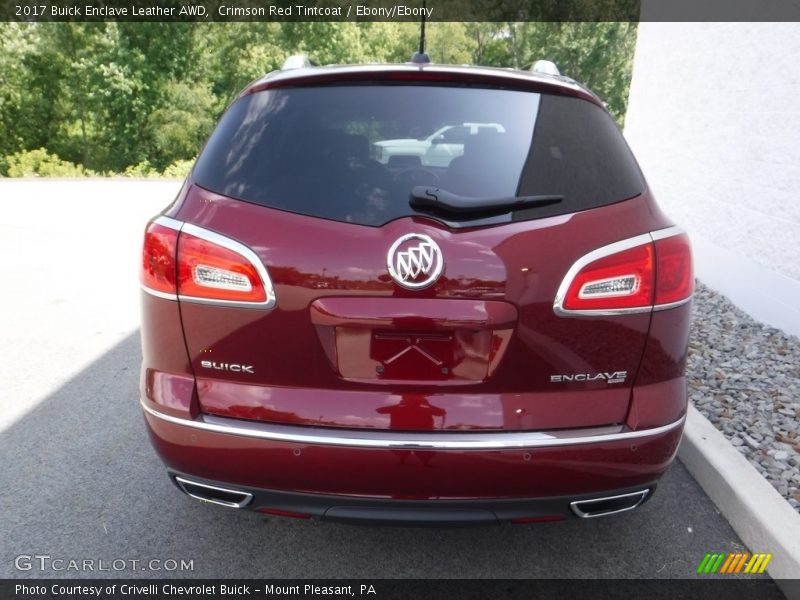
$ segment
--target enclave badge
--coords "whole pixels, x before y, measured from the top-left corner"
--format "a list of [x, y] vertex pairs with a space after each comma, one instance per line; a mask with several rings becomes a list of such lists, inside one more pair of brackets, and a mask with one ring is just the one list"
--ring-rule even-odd
[[387, 257], [387, 266], [390, 274], [396, 283], [408, 289], [421, 289], [429, 286], [437, 280], [441, 274], [444, 264], [442, 253], [435, 241], [427, 235], [413, 233], [402, 236], [395, 241], [390, 248]]

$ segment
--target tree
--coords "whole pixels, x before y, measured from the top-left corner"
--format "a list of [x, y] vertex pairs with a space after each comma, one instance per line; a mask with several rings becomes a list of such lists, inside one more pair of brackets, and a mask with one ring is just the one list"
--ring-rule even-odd
[[[280, 67], [288, 54], [303, 52], [319, 63], [406, 62], [419, 45], [419, 22], [289, 22], [238, 23], [0, 23], [0, 157], [45, 148], [55, 165], [59, 159], [97, 172], [121, 172], [145, 163], [161, 170], [174, 163], [191, 159], [219, 116], [246, 83]], [[426, 48], [434, 62], [527, 68], [540, 57], [554, 60], [564, 74], [588, 85], [604, 99], [620, 124], [625, 112], [636, 30], [635, 23], [461, 23], [429, 22], [426, 27]], [[482, 0], [487, 10], [499, 0]]]
[[162, 170], [177, 159], [196, 156], [201, 146], [214, 124], [214, 113], [215, 99], [207, 84], [203, 85], [177, 81], [167, 83], [165, 100], [162, 105], [150, 114], [147, 124], [154, 148], [149, 158], [155, 167]]
[[537, 59], [549, 59], [556, 63], [563, 74], [587, 85], [606, 102], [612, 115], [622, 124], [626, 108], [636, 37], [636, 23], [532, 23], [526, 22], [507, 25], [513, 64], [519, 68], [529, 68]]

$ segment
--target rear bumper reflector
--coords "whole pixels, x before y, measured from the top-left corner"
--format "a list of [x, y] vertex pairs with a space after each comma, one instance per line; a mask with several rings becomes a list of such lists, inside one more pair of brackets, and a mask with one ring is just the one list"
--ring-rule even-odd
[[399, 432], [380, 430], [350, 430], [256, 422], [206, 415], [202, 415], [196, 419], [184, 419], [159, 412], [141, 401], [143, 410], [154, 417], [177, 425], [224, 434], [277, 441], [336, 446], [397, 449], [464, 450], [497, 450], [521, 448], [569, 446], [633, 440], [663, 435], [684, 425], [685, 416], [669, 424], [659, 427], [633, 431], [622, 425], [548, 431], [462, 432]]

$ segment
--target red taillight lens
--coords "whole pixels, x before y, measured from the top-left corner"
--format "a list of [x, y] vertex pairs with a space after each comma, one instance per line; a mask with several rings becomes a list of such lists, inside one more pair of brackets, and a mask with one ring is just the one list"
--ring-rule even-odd
[[278, 516], [286, 517], [303, 519], [307, 519], [312, 518], [310, 514], [274, 508], [265, 507], [263, 508], [259, 508], [257, 512]]
[[181, 298], [214, 300], [228, 302], [265, 303], [269, 301], [269, 294], [254, 262], [242, 252], [235, 251], [225, 245], [239, 245], [215, 235], [211, 236], [221, 238], [216, 242], [186, 232], [187, 225], [181, 234], [178, 249], [178, 292]]
[[156, 223], [150, 223], [145, 230], [140, 278], [142, 285], [151, 290], [172, 295], [176, 294], [176, 248], [178, 236], [178, 231]]
[[275, 301], [273, 289], [266, 269], [256, 254], [245, 245], [209, 230], [166, 217], [159, 217], [146, 227], [142, 261], [141, 279], [144, 289], [153, 294], [181, 300], [237, 306], [272, 307]]
[[656, 265], [656, 305], [669, 304], [685, 300], [693, 294], [694, 284], [690, 242], [685, 234], [655, 240]]
[[614, 314], [628, 312], [640, 312], [668, 307], [687, 300], [692, 296], [694, 285], [690, 245], [687, 235], [677, 228], [669, 228], [612, 244], [592, 252], [575, 263], [568, 273], [559, 289], [555, 305], [556, 313], [564, 315], [573, 314]]
[[517, 524], [526, 524], [548, 522], [560, 521], [565, 519], [565, 517], [561, 515], [544, 515], [546, 516], [526, 517], [521, 517], [512, 519], [510, 523]]
[[567, 310], [600, 310], [647, 307], [652, 305], [653, 297], [654, 264], [653, 247], [651, 243], [645, 243], [595, 260], [582, 267], [572, 280], [564, 298], [563, 307]]

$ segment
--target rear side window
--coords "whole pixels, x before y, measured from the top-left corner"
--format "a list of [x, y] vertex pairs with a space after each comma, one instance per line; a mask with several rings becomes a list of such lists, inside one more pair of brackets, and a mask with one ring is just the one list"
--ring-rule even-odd
[[376, 227], [396, 218], [420, 213], [409, 206], [409, 193], [414, 186], [435, 186], [461, 196], [483, 198], [522, 195], [563, 195], [561, 203], [518, 212], [513, 218], [526, 219], [578, 211], [640, 195], [644, 185], [639, 169], [615, 123], [603, 109], [581, 99], [519, 91], [465, 87], [420, 85], [341, 85], [268, 90], [245, 96], [229, 107], [198, 160], [193, 173], [197, 185], [227, 196], [283, 210]]

